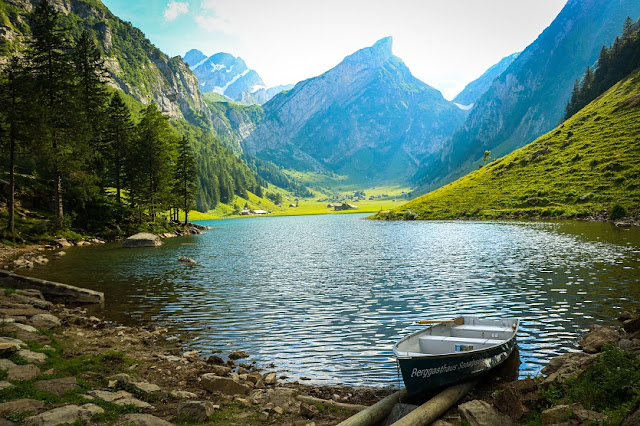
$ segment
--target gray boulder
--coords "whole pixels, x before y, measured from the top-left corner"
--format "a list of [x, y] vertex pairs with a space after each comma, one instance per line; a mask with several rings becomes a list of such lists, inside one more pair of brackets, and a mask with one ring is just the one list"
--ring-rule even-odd
[[181, 403], [178, 408], [178, 417], [185, 417], [193, 420], [197, 422], [204, 422], [215, 412], [216, 406], [212, 402], [208, 401], [187, 401]]
[[470, 425], [475, 426], [493, 425], [496, 426], [509, 426], [514, 424], [513, 420], [509, 417], [501, 413], [488, 403], [481, 400], [474, 400], [460, 405], [458, 409], [463, 419], [465, 419]]
[[88, 420], [94, 415], [104, 413], [104, 409], [94, 404], [87, 404], [80, 406], [72, 404], [72, 405], [59, 407], [45, 412], [35, 416], [29, 417], [24, 420], [24, 423], [28, 425], [53, 426], [67, 424], [72, 424], [77, 421]]
[[228, 395], [248, 394], [252, 388], [248, 386], [232, 379], [218, 376], [213, 373], [208, 373], [201, 376], [201, 381], [203, 388], [211, 392], [217, 392]]
[[130, 425], [132, 424], [138, 426], [170, 426], [174, 424], [149, 414], [127, 414], [120, 419], [125, 423], [122, 424]]
[[127, 238], [121, 247], [126, 248], [153, 247], [164, 245], [159, 236], [149, 233], [138, 233]]
[[616, 345], [620, 339], [620, 335], [618, 331], [613, 328], [595, 324], [591, 326], [589, 332], [579, 340], [578, 344], [586, 353], [598, 353], [604, 345], [608, 344], [611, 345]]

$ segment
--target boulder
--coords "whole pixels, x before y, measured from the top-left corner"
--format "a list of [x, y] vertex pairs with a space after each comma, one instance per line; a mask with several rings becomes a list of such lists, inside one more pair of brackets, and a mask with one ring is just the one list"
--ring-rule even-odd
[[212, 372], [202, 375], [201, 380], [203, 388], [211, 392], [217, 392], [228, 395], [248, 394], [251, 389], [246, 385], [229, 378], [218, 376]]
[[96, 398], [122, 406], [133, 405], [138, 408], [153, 408], [151, 405], [143, 401], [137, 399], [133, 397], [131, 393], [124, 391], [112, 392], [108, 391], [96, 390], [88, 392], [88, 396]]
[[18, 343], [12, 342], [0, 342], [0, 356], [5, 357], [9, 356], [16, 352], [20, 350], [20, 346]]
[[319, 412], [318, 408], [316, 406], [301, 402], [299, 412], [300, 416], [310, 419], [316, 416]]
[[121, 247], [126, 248], [153, 247], [161, 246], [163, 243], [158, 235], [148, 233], [138, 233], [127, 238]]
[[229, 354], [229, 359], [234, 360], [245, 358], [249, 357], [249, 356], [248, 352], [241, 350], [237, 351], [235, 351]]
[[67, 424], [72, 424], [78, 421], [85, 421], [90, 420], [93, 415], [105, 413], [103, 408], [93, 404], [86, 404], [82, 406], [72, 404], [70, 405], [59, 407], [45, 412], [35, 416], [29, 417], [24, 420], [24, 423], [29, 425], [52, 426]]
[[1, 391], [8, 388], [14, 387], [15, 386], [7, 381], [0, 381], [0, 391]]
[[198, 262], [193, 259], [190, 258], [185, 256], [180, 256], [179, 258], [178, 256], [178, 261], [190, 264], [197, 264]]
[[40, 374], [40, 370], [37, 366], [30, 364], [25, 365], [17, 365], [9, 369], [7, 373], [7, 380], [11, 381], [15, 381], [32, 380]]
[[272, 372], [265, 375], [263, 380], [266, 385], [275, 385], [277, 380], [276, 373], [274, 372]]
[[178, 408], [178, 416], [182, 418], [188, 418], [200, 423], [205, 421], [214, 413], [215, 409], [214, 404], [209, 401], [187, 401], [180, 404]]
[[28, 350], [20, 350], [17, 354], [23, 359], [28, 362], [34, 364], [46, 364], [47, 355], [43, 353], [35, 352]]
[[66, 255], [67, 253], [63, 251], [59, 251], [55, 253], [54, 256], [59, 257], [67, 256]]
[[595, 324], [591, 326], [588, 333], [579, 340], [578, 344], [586, 353], [599, 353], [603, 345], [616, 345], [620, 337], [618, 331], [613, 328]]
[[528, 411], [524, 405], [522, 404], [520, 396], [517, 391], [510, 387], [506, 387], [495, 394], [493, 402], [496, 408], [513, 419], [518, 420]]
[[569, 419], [576, 410], [580, 409], [584, 409], [581, 404], [574, 404], [570, 405], [558, 405], [543, 411], [541, 415], [541, 419], [542, 425], [551, 425], [555, 424], [560, 423]]
[[145, 426], [172, 426], [173, 424], [158, 417], [148, 414], [127, 414], [121, 418], [121, 421], [128, 425]]
[[623, 322], [623, 327], [626, 332], [630, 334], [640, 330], [640, 316], [636, 316], [638, 317], [628, 319]]
[[193, 399], [197, 398], [197, 394], [191, 392], [180, 390], [174, 390], [169, 392], [170, 395], [176, 398], [183, 399]]
[[621, 426], [636, 426], [640, 425], [640, 402], [638, 402], [635, 406], [623, 420], [621, 424]]
[[44, 392], [52, 393], [58, 396], [63, 396], [66, 392], [77, 389], [79, 387], [77, 381], [75, 377], [65, 377], [56, 379], [35, 381], [34, 386]]
[[63, 238], [58, 239], [54, 240], [55, 245], [65, 248], [67, 247], [71, 247], [73, 244], [72, 244], [65, 239]]
[[212, 355], [207, 358], [207, 362], [211, 364], [220, 365], [224, 365], [225, 363], [225, 362], [220, 356], [216, 355]]
[[560, 378], [569, 378], [576, 377], [584, 371], [597, 357], [597, 355], [578, 352], [573, 353], [567, 353], [552, 359], [547, 366], [542, 369], [541, 373], [547, 376], [543, 383], [547, 384], [551, 383]]
[[514, 424], [513, 420], [509, 417], [501, 413], [490, 404], [481, 400], [473, 400], [458, 406], [458, 409], [463, 419], [464, 419], [472, 426], [482, 426], [486, 425], [499, 426], [509, 426]]
[[214, 365], [207, 368], [213, 373], [218, 376], [228, 376], [231, 370], [231, 368], [225, 366], [219, 365]]
[[0, 403], [0, 416], [4, 416], [7, 414], [29, 412], [35, 412], [39, 410], [44, 407], [44, 402], [32, 399], [19, 399], [17, 400], [11, 401], [3, 403]]
[[34, 267], [34, 263], [32, 261], [22, 258], [18, 258], [20, 259], [16, 259], [13, 263], [14, 267], [19, 268], [21, 268], [30, 269]]
[[145, 382], [132, 382], [131, 387], [137, 392], [145, 395], [149, 395], [161, 392], [161, 388], [157, 385]]
[[17, 330], [15, 331], [21, 330], [30, 333], [36, 333], [37, 329], [34, 327], [29, 325], [18, 323], [13, 323], [10, 328]]
[[30, 317], [29, 323], [33, 326], [39, 329], [43, 329], [47, 330], [55, 328], [60, 326], [61, 324], [60, 320], [55, 316], [51, 314], [40, 314]]
[[9, 360], [8, 359], [0, 358], [0, 372], [3, 371], [8, 370], [11, 368], [16, 366], [16, 364]]

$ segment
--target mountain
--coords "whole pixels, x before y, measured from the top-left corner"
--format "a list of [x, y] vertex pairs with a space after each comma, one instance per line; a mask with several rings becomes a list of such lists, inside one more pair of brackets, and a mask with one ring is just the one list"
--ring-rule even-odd
[[469, 216], [482, 218], [517, 217], [584, 217], [611, 213], [613, 206], [619, 205], [632, 216], [640, 213], [640, 140], [637, 136], [640, 132], [640, 72], [639, 68], [560, 126], [528, 145], [458, 180], [421, 197], [397, 209], [395, 214], [380, 214], [380, 218], [400, 218], [408, 210], [407, 216], [422, 219], [453, 218]]
[[295, 86], [291, 84], [289, 85], [281, 85], [269, 88], [260, 88], [259, 90], [252, 92], [242, 92], [238, 101], [249, 104], [264, 104], [281, 92], [290, 90]]
[[481, 95], [485, 93], [491, 86], [496, 77], [503, 73], [515, 59], [519, 56], [520, 52], [518, 52], [503, 58], [497, 63], [491, 67], [477, 79], [468, 84], [452, 101], [462, 108], [470, 109]]
[[191, 49], [193, 50], [188, 51], [183, 58], [183, 61], [192, 68], [198, 65], [206, 60], [207, 56], [200, 51], [196, 49]]
[[442, 145], [464, 121], [466, 113], [444, 98], [441, 93], [414, 77], [404, 63], [392, 54], [392, 39], [388, 37], [379, 41], [371, 47], [362, 49], [347, 57], [338, 65], [320, 76], [300, 82], [287, 92], [278, 94], [264, 105], [265, 116], [263, 121], [242, 143], [243, 148], [250, 153], [284, 166], [298, 169], [337, 172], [362, 181], [379, 181], [402, 180], [407, 178], [419, 167], [418, 158], [440, 150]]
[[557, 17], [532, 44], [527, 47], [500, 76], [496, 78], [487, 92], [479, 98], [463, 126], [446, 145], [442, 151], [422, 159], [422, 169], [412, 178], [420, 188], [433, 189], [453, 180], [476, 168], [487, 150], [495, 157], [503, 156], [524, 145], [554, 128], [562, 119], [566, 103], [569, 99], [576, 79], [580, 78], [585, 68], [596, 63], [602, 45], [610, 45], [620, 32], [626, 17], [630, 16], [635, 19], [640, 15], [640, 2], [633, 0], [569, 0]]

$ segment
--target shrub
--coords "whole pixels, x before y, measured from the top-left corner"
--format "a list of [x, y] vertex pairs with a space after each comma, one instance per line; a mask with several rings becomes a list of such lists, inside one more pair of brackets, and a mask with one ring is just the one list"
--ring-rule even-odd
[[623, 218], [627, 215], [627, 213], [624, 207], [623, 207], [619, 204], [615, 204], [611, 209], [609, 215], [610, 220], [615, 220]]

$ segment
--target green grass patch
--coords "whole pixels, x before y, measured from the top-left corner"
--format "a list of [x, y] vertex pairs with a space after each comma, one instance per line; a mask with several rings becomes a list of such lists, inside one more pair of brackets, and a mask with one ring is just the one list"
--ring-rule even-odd
[[557, 128], [528, 145], [502, 158], [495, 160], [462, 178], [399, 207], [375, 216], [381, 219], [402, 219], [405, 211], [410, 210], [420, 219], [441, 219], [464, 218], [484, 219], [507, 218], [579, 218], [597, 214], [602, 217], [620, 218], [640, 215], [640, 144], [640, 109], [638, 105], [618, 108], [640, 92], [640, 70], [637, 70]]
[[[229, 425], [239, 421], [239, 418], [242, 417], [241, 424], [264, 424], [259, 418], [260, 414], [248, 407], [235, 402], [230, 405], [221, 407], [220, 409], [215, 411], [209, 418], [210, 424], [215, 425]], [[194, 424], [192, 423], [177, 423], [180, 424]]]

